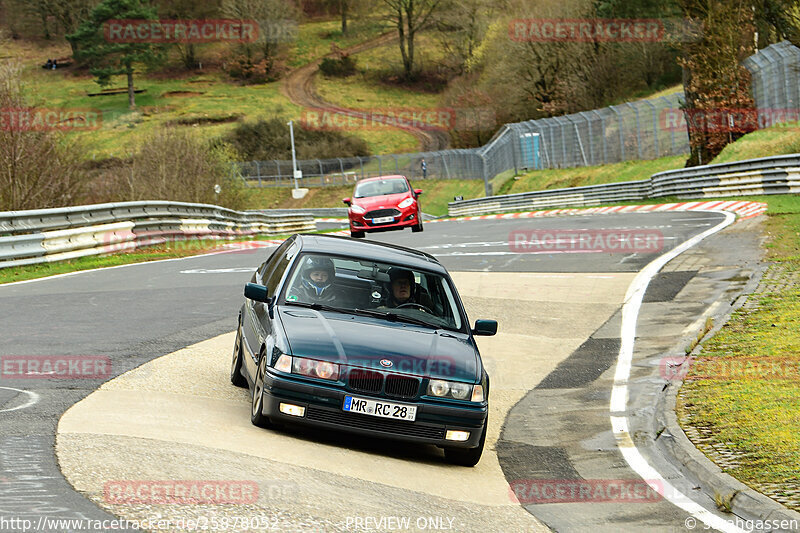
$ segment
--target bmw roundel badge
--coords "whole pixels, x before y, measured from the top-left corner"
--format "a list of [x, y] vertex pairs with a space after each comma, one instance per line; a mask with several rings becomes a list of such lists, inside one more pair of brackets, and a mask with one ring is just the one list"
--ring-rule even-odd
[[380, 364], [384, 367], [391, 367], [393, 366], [393, 362], [390, 360], [386, 359], [382, 359], [381, 361], [380, 359]]

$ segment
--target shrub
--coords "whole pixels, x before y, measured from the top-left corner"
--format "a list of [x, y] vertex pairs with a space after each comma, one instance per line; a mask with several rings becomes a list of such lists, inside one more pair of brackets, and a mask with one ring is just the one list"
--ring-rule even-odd
[[[126, 186], [128, 200], [164, 200], [214, 204], [234, 209], [241, 209], [244, 204], [244, 183], [232, 176], [230, 163], [234, 153], [226, 144], [211, 143], [198, 137], [193, 131], [175, 127], [165, 127], [143, 142], [129, 164], [128, 171], [123, 173]], [[222, 190], [218, 197], [213, 189], [218, 184]]]
[[[289, 129], [284, 119], [275, 118], [239, 124], [226, 139], [236, 150], [243, 160], [270, 160], [275, 159], [286, 160], [291, 159], [291, 143]], [[364, 140], [338, 131], [306, 129], [296, 123], [294, 128], [297, 159], [320, 159], [342, 157], [366, 156], [370, 154], [368, 146]]]
[[320, 64], [319, 69], [325, 76], [340, 77], [346, 77], [355, 74], [356, 70], [356, 60], [346, 54], [342, 54], [340, 58], [333, 58], [325, 57]]

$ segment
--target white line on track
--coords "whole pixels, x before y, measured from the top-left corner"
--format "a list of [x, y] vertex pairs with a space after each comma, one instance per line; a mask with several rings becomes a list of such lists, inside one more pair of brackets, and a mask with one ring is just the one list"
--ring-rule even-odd
[[[50, 276], [43, 277], [0, 284], [0, 290], [4, 287], [37, 282], [72, 276], [92, 272], [138, 266], [149, 264], [189, 260], [197, 258], [210, 256], [229, 253], [242, 253], [242, 248], [225, 250], [177, 258], [172, 258], [119, 265], [74, 271]], [[256, 270], [254, 265], [252, 270]]]
[[704, 239], [730, 225], [735, 219], [734, 213], [724, 212], [725, 220], [717, 225], [691, 238], [672, 250], [655, 259], [637, 274], [627, 291], [622, 309], [621, 344], [615, 371], [614, 382], [610, 402], [610, 420], [619, 450], [631, 468], [666, 499], [708, 526], [726, 533], [745, 533], [747, 532], [711, 512], [682, 493], [647, 462], [636, 446], [629, 432], [628, 419], [626, 415], [628, 395], [628, 382], [630, 375], [637, 320], [643, 297], [649, 283], [665, 264]]
[[4, 409], [0, 409], [0, 413], [3, 412], [8, 412], [27, 408], [35, 404], [39, 401], [40, 397], [37, 393], [30, 391], [23, 390], [7, 387], [0, 387], [0, 389], [8, 390], [28, 395], [28, 400], [24, 404], [11, 408]]

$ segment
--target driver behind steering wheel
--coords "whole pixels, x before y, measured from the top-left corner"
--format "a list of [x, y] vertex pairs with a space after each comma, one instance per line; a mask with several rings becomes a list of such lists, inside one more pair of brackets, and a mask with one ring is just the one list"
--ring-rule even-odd
[[[433, 309], [433, 304], [427, 293], [420, 287], [416, 284], [413, 272], [409, 270], [396, 267], [392, 267], [388, 273], [390, 281], [390, 290], [386, 302], [386, 307], [395, 308], [407, 304], [415, 304], [423, 306], [429, 310]], [[407, 307], [417, 307], [412, 305]]]

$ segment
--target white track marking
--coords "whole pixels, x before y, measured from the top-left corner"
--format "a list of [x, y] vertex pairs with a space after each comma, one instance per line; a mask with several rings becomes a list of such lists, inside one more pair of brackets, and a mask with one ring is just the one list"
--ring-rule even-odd
[[[0, 290], [4, 287], [16, 285], [25, 284], [77, 275], [92, 272], [138, 266], [149, 264], [167, 262], [181, 261], [210, 256], [229, 253], [241, 253], [242, 249], [238, 248], [237, 249], [225, 250], [177, 258], [171, 258], [159, 260], [147, 261], [104, 267], [74, 271], [50, 276], [19, 281], [0, 284]], [[255, 271], [255, 265], [251, 271]]]
[[16, 407], [4, 409], [0, 409], [0, 412], [8, 412], [27, 408], [35, 404], [39, 401], [40, 397], [37, 393], [30, 391], [23, 390], [7, 387], [0, 387], [0, 389], [8, 390], [28, 395], [28, 401], [23, 404]]
[[672, 250], [654, 260], [638, 273], [628, 289], [622, 309], [621, 342], [610, 403], [610, 420], [619, 450], [631, 468], [656, 490], [661, 492], [664, 498], [710, 527], [728, 533], [747, 533], [742, 529], [737, 527], [730, 522], [714, 514], [682, 493], [651, 466], [637, 448], [629, 432], [628, 419], [626, 415], [628, 395], [628, 381], [630, 375], [637, 319], [645, 291], [650, 281], [666, 263], [706, 238], [733, 223], [736, 215], [725, 212], [725, 221], [691, 238]]

